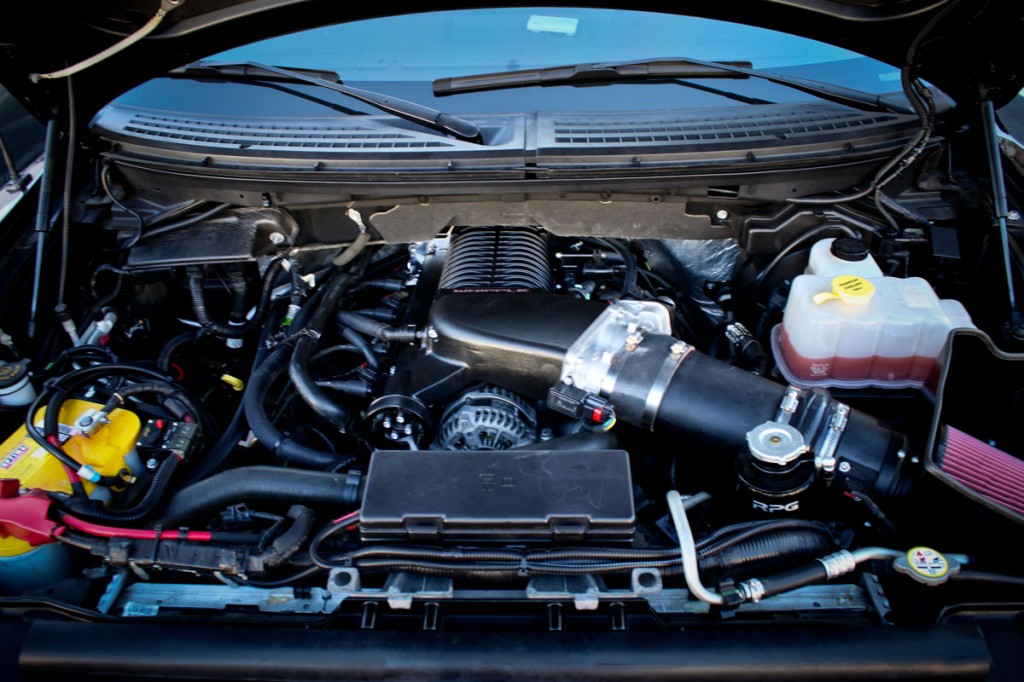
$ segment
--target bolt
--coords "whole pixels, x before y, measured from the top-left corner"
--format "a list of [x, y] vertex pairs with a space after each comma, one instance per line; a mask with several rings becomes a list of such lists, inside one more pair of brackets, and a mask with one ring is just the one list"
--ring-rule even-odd
[[392, 427], [392, 423], [389, 418], [385, 418], [382, 425], [384, 429], [391, 429]]
[[88, 427], [92, 425], [94, 421], [92, 416], [83, 416], [79, 421], [79, 425], [83, 427]]
[[396, 423], [400, 424], [404, 424], [406, 420], [403, 413], [399, 412], [396, 416], [395, 419]]
[[407, 424], [402, 432], [406, 435], [411, 435], [413, 431], [412, 426], [411, 424]]
[[839, 464], [838, 468], [840, 472], [845, 474], [850, 472], [852, 468], [849, 462], [844, 461]]
[[272, 244], [277, 245], [283, 244], [286, 240], [285, 235], [279, 232], [271, 232], [268, 237]]
[[896, 454], [897, 458], [901, 460], [905, 458], [907, 453], [903, 450], [901, 448]]
[[683, 354], [686, 349], [686, 344], [679, 342], [672, 344], [669, 350], [672, 356], [679, 356]]
[[724, 209], [719, 209], [715, 215], [719, 221], [723, 221], [729, 218], [729, 212]]
[[639, 344], [640, 340], [640, 335], [632, 334], [627, 336], [625, 340], [625, 348], [629, 353], [635, 350]]
[[1021, 212], [1015, 209], [1011, 209], [1007, 214], [1007, 219], [1015, 221], [1021, 219]]
[[920, 461], [918, 457], [917, 456], [913, 456], [910, 460], [912, 464], [919, 464]]
[[440, 337], [437, 332], [433, 327], [429, 327], [426, 331], [427, 337], [432, 340], [436, 340]]
[[546, 427], [541, 429], [539, 436], [541, 441], [549, 441], [554, 437], [554, 433], [552, 429]]
[[158, 461], [154, 458], [151, 458], [146, 461], [145, 465], [148, 470], [153, 470], [157, 469], [158, 465]]

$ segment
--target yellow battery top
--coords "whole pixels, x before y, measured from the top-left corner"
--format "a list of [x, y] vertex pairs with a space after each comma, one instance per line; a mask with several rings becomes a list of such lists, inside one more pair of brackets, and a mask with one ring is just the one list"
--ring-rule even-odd
[[[134, 451], [141, 426], [138, 416], [131, 412], [121, 409], [114, 410], [109, 416], [109, 423], [101, 426], [88, 436], [78, 433], [74, 426], [85, 413], [101, 410], [102, 405], [86, 401], [72, 399], [64, 402], [59, 415], [59, 430], [63, 449], [70, 457], [83, 464], [87, 464], [104, 476], [114, 476], [127, 467], [129, 471], [138, 466]], [[61, 463], [35, 442], [23, 425], [0, 446], [0, 478], [18, 478], [23, 489], [40, 489], [48, 491], [70, 493], [71, 486]], [[12, 537], [0, 538], [0, 557], [20, 555], [32, 548], [27, 543]], [[44, 407], [35, 414], [36, 424], [41, 425], [45, 411]], [[86, 492], [91, 494], [96, 488], [95, 484], [83, 480]]]

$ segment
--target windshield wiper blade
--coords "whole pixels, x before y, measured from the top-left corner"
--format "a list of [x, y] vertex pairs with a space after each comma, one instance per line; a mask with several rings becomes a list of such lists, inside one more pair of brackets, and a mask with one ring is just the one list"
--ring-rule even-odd
[[375, 107], [395, 116], [469, 142], [478, 143], [482, 141], [479, 126], [472, 121], [416, 103], [387, 95], [345, 85], [341, 81], [337, 73], [327, 70], [294, 69], [268, 65], [257, 62], [218, 62], [198, 61], [167, 72], [169, 77], [196, 80], [218, 80], [304, 83], [321, 87], [343, 94]]
[[823, 99], [864, 109], [906, 114], [914, 114], [910, 107], [881, 96], [838, 85], [751, 68], [751, 62], [713, 62], [690, 58], [659, 58], [636, 61], [588, 63], [516, 71], [511, 71], [438, 79], [433, 82], [433, 90], [436, 97], [459, 93], [536, 86], [610, 83], [620, 81], [678, 78], [757, 78], [795, 89]]

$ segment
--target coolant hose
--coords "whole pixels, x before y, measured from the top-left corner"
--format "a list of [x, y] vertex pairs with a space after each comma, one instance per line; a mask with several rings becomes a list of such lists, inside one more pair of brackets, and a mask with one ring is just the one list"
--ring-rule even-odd
[[163, 526], [174, 527], [189, 519], [204, 517], [243, 501], [250, 506], [268, 503], [329, 506], [333, 509], [347, 509], [356, 507], [359, 497], [359, 478], [353, 475], [321, 472], [269, 466], [251, 466], [227, 470], [178, 491], [170, 500], [160, 521]]
[[351, 415], [348, 410], [337, 402], [323, 389], [317, 385], [308, 368], [311, 359], [317, 348], [320, 337], [333, 310], [344, 292], [358, 281], [368, 261], [365, 255], [354, 262], [350, 271], [335, 274], [328, 285], [324, 295], [319, 301], [309, 321], [302, 330], [296, 334], [297, 341], [288, 366], [289, 376], [299, 395], [313, 411], [330, 423], [340, 432], [345, 432]]
[[415, 328], [395, 327], [360, 314], [341, 310], [337, 315], [339, 324], [376, 339], [401, 343], [415, 343], [417, 336]]
[[226, 324], [212, 320], [206, 306], [202, 269], [198, 266], [188, 266], [189, 287], [192, 299], [194, 313], [203, 330], [208, 333], [227, 338], [242, 338], [262, 325], [270, 306], [274, 283], [283, 268], [285, 258], [281, 256], [272, 260], [264, 274], [259, 300], [255, 312], [252, 318], [240, 324]]
[[288, 354], [292, 346], [286, 343], [277, 347], [253, 372], [243, 398], [244, 412], [250, 428], [257, 439], [280, 459], [300, 467], [311, 469], [330, 469], [340, 464], [344, 458], [339, 455], [310, 448], [285, 437], [272, 423], [266, 414], [263, 404], [264, 399], [275, 380], [284, 373], [288, 366]]

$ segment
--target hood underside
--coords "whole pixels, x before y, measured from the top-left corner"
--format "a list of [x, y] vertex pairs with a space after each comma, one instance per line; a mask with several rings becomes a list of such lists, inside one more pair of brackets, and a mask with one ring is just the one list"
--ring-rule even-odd
[[[782, 30], [846, 48], [897, 66], [902, 65], [916, 36], [941, 13], [946, 14], [918, 49], [918, 74], [938, 86], [961, 105], [990, 98], [998, 105], [1010, 100], [1024, 85], [1024, 71], [1016, 44], [1024, 24], [1024, 6], [1016, 0], [963, 1], [945, 11], [956, 0], [732, 0], [728, 2], [700, 0], [679, 5], [688, 14]], [[92, 112], [131, 87], [182, 64], [259, 39], [322, 25], [394, 14], [510, 4], [499, 2], [388, 2], [365, 5], [324, 0], [163, 0], [163, 6], [172, 8], [154, 32], [129, 49], [94, 66], [76, 77], [82, 110]], [[0, 28], [0, 77], [7, 88], [37, 114], [43, 114], [65, 86], [57, 81], [33, 83], [29, 74], [59, 69], [96, 54], [147, 23], [161, 5], [161, 0], [108, 0], [83, 3], [65, 0], [21, 4], [17, 15], [8, 15]], [[666, 11], [663, 3], [635, 2], [628, 5], [633, 10]], [[558, 3], [567, 6], [616, 7], [620, 2]]]

